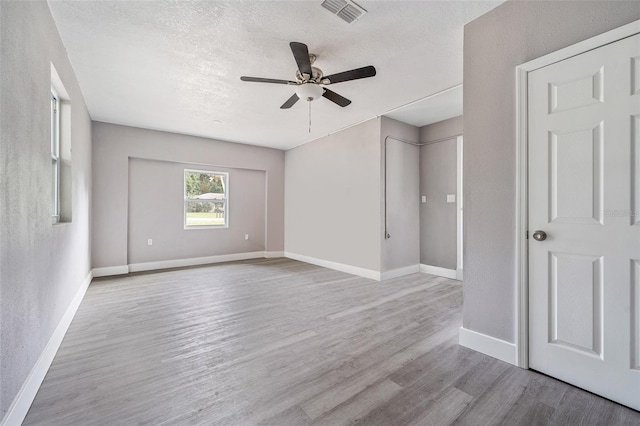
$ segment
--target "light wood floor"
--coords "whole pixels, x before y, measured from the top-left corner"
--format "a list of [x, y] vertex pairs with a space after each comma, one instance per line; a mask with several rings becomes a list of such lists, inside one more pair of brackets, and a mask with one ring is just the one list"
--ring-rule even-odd
[[284, 258], [223, 264], [93, 281], [26, 419], [25, 425], [171, 425], [175, 424], [264, 425], [425, 425], [640, 424], [639, 413], [532, 371], [523, 370], [457, 345], [457, 336], [461, 321], [462, 288], [459, 282], [420, 273], [380, 283]]

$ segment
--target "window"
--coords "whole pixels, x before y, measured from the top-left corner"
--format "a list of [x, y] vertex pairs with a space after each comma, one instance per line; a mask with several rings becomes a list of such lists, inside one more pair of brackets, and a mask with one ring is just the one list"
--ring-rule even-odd
[[71, 136], [71, 100], [53, 64], [51, 64], [51, 89], [50, 93], [51, 125], [51, 214], [53, 224], [72, 222], [72, 196], [73, 190]]
[[185, 228], [220, 227], [228, 227], [228, 173], [222, 172], [217, 172], [193, 170], [185, 170], [184, 175], [184, 196]]
[[52, 89], [51, 94], [51, 147], [52, 169], [52, 217], [53, 223], [58, 223], [60, 220], [60, 139], [60, 133], [59, 129], [60, 125], [59, 112], [59, 102], [57, 94]]

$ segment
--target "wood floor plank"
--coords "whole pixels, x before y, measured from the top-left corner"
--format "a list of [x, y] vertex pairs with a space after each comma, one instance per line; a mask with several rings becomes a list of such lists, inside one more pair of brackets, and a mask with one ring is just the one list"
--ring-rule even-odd
[[380, 382], [372, 385], [368, 387], [350, 399], [322, 417], [314, 421], [312, 424], [318, 426], [332, 426], [349, 425], [358, 422], [367, 414], [379, 405], [384, 403], [399, 393], [402, 389], [400, 386], [388, 379], [385, 379]]
[[533, 426], [545, 425], [549, 424], [551, 418], [554, 412], [553, 408], [523, 393], [514, 403], [510, 409], [503, 418], [500, 424], [506, 426], [525, 424]]
[[565, 383], [542, 374], [531, 372], [529, 382], [523, 394], [529, 399], [537, 401], [555, 409], [559, 404], [567, 391], [571, 386]]
[[569, 385], [565, 393], [553, 415], [549, 424], [554, 425], [579, 424], [600, 425], [640, 425], [640, 413], [631, 409], [624, 407], [590, 393]]
[[516, 368], [509, 368], [493, 383], [487, 391], [483, 393], [467, 406], [466, 410], [455, 420], [453, 424], [458, 425], [477, 425], [477, 419], [482, 418], [485, 424], [499, 424], [522, 394], [527, 384], [527, 371]]
[[484, 357], [478, 364], [471, 366], [465, 371], [463, 376], [458, 379], [454, 385], [457, 388], [473, 396], [480, 396], [489, 390], [496, 380], [503, 375], [505, 371], [509, 370], [510, 366], [506, 363], [490, 357]]
[[439, 284], [435, 280], [432, 282], [404, 290], [378, 299], [372, 302], [328, 315], [328, 319], [334, 320], [358, 313], [366, 310], [371, 309], [386, 303], [406, 296], [415, 293], [431, 288]]
[[439, 331], [404, 350], [398, 352], [389, 358], [359, 374], [355, 377], [351, 377], [338, 385], [326, 390], [311, 400], [303, 404], [302, 407], [312, 420], [342, 403], [383, 377], [387, 376], [411, 360], [425, 353], [440, 344], [455, 337], [458, 330], [449, 328]]
[[407, 426], [441, 426], [450, 425], [468, 405], [473, 399], [473, 397], [461, 391], [454, 387], [447, 387], [431, 405], [419, 415], [407, 423]]
[[260, 426], [306, 426], [311, 424], [311, 421], [302, 408], [298, 406], [293, 406], [293, 407], [271, 417], [261, 420], [256, 424]]
[[24, 425], [270, 425], [351, 424], [391, 426], [437, 424], [526, 424], [530, 420], [543, 424], [640, 424], [640, 413], [628, 409], [538, 373], [519, 369], [456, 344], [461, 321], [462, 287], [459, 282], [420, 273], [379, 282], [287, 259], [261, 259], [96, 279], [89, 288], [25, 420]]
[[[389, 424], [398, 425], [410, 424], [424, 417], [428, 413], [441, 397], [464, 372], [463, 366], [467, 368], [477, 363], [482, 359], [482, 355], [462, 347], [451, 341], [443, 344], [400, 369], [388, 377], [403, 387], [403, 391], [386, 404], [380, 406], [363, 419], [363, 424], [384, 426]], [[461, 413], [456, 411], [454, 418]]]

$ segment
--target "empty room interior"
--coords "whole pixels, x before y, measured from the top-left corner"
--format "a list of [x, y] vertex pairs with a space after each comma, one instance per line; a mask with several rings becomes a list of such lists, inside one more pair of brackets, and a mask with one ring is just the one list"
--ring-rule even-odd
[[640, 1], [404, 1], [346, 0], [258, 1], [154, 0], [144, 1], [0, 0], [0, 425], [534, 425], [640, 425]]

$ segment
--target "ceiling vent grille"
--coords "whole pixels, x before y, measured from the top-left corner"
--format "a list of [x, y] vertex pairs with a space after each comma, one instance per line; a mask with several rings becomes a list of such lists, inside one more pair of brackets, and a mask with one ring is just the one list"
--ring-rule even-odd
[[324, 0], [321, 5], [324, 8], [348, 23], [351, 23], [355, 21], [367, 12], [367, 11], [355, 3], [351, 1], [341, 0]]

